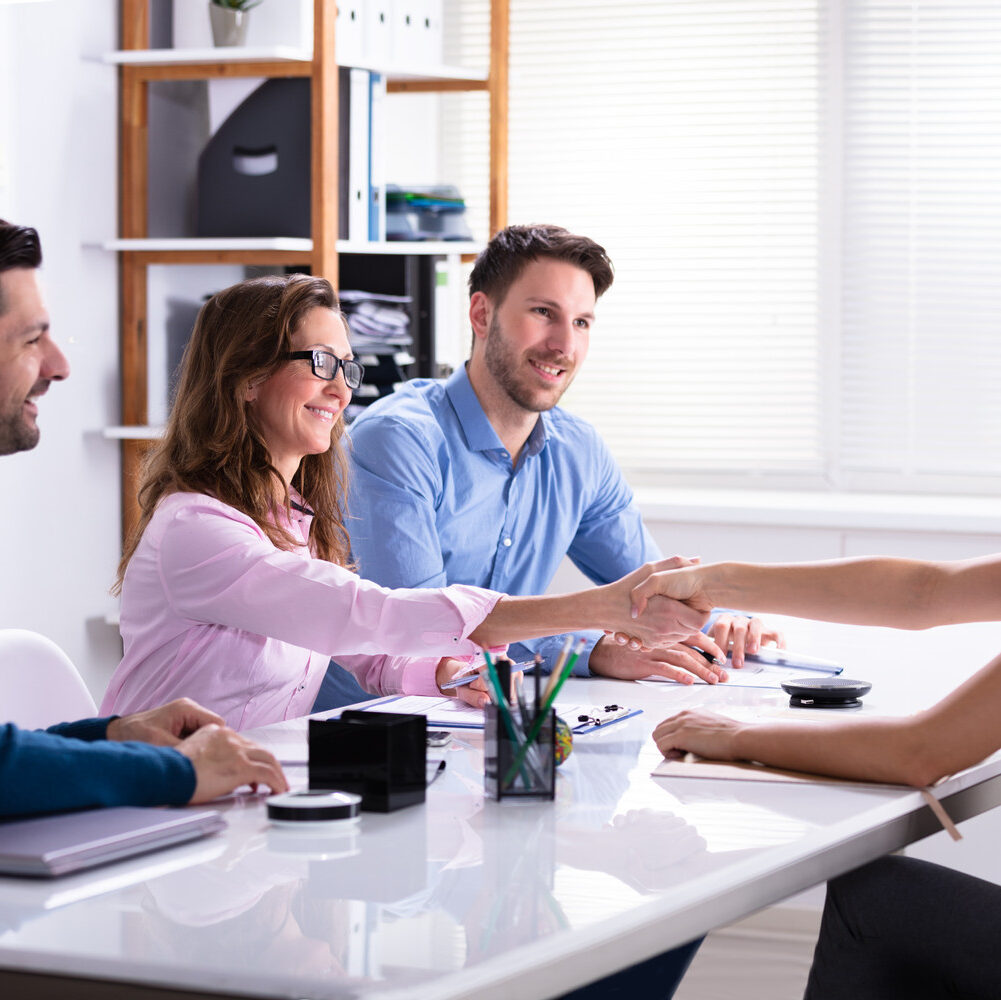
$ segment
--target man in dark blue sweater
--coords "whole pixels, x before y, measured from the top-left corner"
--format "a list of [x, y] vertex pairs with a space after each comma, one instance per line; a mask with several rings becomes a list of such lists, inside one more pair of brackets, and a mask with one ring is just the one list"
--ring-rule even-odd
[[[0, 725], [0, 817], [101, 806], [202, 803], [244, 784], [265, 785], [278, 792], [288, 788], [278, 762], [271, 754], [224, 726], [222, 718], [184, 698], [157, 709], [128, 716], [67, 722], [42, 731], [25, 731], [12, 724]], [[0, 456], [30, 449], [39, 441], [37, 400], [53, 382], [69, 376], [68, 362], [52, 338], [38, 280], [42, 252], [36, 230], [0, 221]]]

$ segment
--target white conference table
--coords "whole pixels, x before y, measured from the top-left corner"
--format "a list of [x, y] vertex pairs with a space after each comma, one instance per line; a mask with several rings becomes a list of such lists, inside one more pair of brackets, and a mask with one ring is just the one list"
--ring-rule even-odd
[[[780, 716], [789, 711], [782, 691], [724, 686], [712, 688], [581, 680], [560, 701], [641, 705], [644, 714], [576, 740], [573, 754], [559, 771], [556, 803], [498, 804], [482, 797], [482, 734], [459, 731], [444, 755], [448, 769], [429, 789], [426, 804], [390, 814], [365, 814], [354, 834], [299, 833], [270, 826], [261, 798], [247, 793], [221, 804], [229, 829], [213, 838], [95, 871], [45, 883], [0, 878], [0, 993], [6, 996], [178, 997], [183, 996], [445, 998], [552, 997], [634, 963], [941, 829], [917, 791], [882, 787], [802, 785], [650, 777], [659, 756], [649, 737], [655, 722], [680, 707], [704, 705], [746, 715]], [[999, 626], [965, 626], [921, 634], [789, 623], [797, 650], [842, 659], [846, 673], [876, 682], [861, 712], [898, 714], [928, 704], [1001, 647]], [[941, 785], [935, 792], [957, 822], [1001, 803], [1001, 757], [997, 756]], [[282, 756], [302, 756], [304, 719], [256, 732]], [[305, 767], [291, 766], [292, 783], [305, 786]]]

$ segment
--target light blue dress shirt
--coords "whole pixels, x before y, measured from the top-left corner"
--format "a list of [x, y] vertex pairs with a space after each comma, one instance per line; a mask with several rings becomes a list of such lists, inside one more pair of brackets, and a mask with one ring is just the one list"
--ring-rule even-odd
[[[565, 554], [596, 584], [610, 583], [661, 554], [642, 521], [627, 483], [603, 441], [591, 425], [558, 407], [541, 414], [515, 466], [483, 411], [463, 367], [445, 381], [415, 380], [371, 406], [351, 425], [352, 459], [349, 531], [360, 574], [388, 587], [434, 587], [463, 582], [516, 595], [545, 594]], [[511, 646], [511, 655], [519, 662], [541, 653], [548, 668], [555, 662], [566, 636], [555, 636]], [[588, 641], [574, 673], [588, 674], [587, 659], [601, 632], [580, 633]]]

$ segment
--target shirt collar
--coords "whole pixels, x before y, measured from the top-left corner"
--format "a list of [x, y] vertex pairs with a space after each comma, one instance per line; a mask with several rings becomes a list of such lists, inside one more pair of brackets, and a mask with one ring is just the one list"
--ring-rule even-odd
[[[466, 365], [461, 365], [445, 382], [445, 390], [455, 412], [469, 448], [474, 451], [503, 451], [504, 447], [484, 411], [469, 380]], [[546, 445], [549, 414], [544, 412], [536, 423], [526, 443], [527, 454], [535, 456]]]

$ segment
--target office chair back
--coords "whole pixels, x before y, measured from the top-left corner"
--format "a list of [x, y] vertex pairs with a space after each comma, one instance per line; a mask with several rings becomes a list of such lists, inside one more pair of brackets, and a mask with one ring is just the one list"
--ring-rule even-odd
[[19, 629], [0, 630], [0, 722], [14, 722], [25, 728], [43, 728], [59, 722], [70, 721], [97, 715], [95, 702], [71, 660], [55, 643], [38, 633]]

